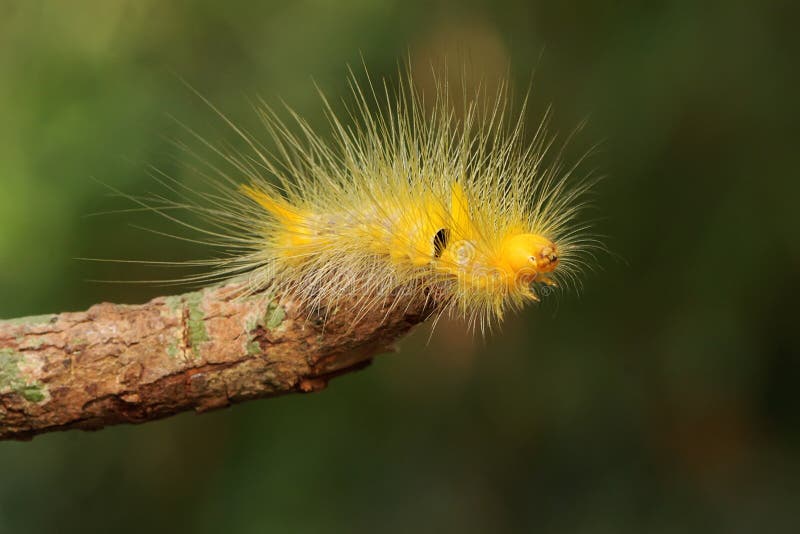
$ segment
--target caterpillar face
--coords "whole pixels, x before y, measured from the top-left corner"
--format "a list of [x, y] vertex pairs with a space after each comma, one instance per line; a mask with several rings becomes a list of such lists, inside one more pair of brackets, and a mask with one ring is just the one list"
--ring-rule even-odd
[[450, 234], [449, 230], [443, 229], [436, 234], [434, 241], [437, 247], [443, 248], [436, 256], [435, 268], [440, 272], [458, 279], [462, 284], [481, 290], [501, 291], [510, 293], [517, 292], [524, 295], [532, 295], [529, 286], [536, 281], [552, 282], [542, 275], [553, 272], [559, 264], [557, 245], [547, 238], [538, 234], [520, 233], [510, 234], [503, 242], [499, 251], [495, 252], [485, 248], [483, 254], [473, 241], [467, 240], [444, 242], [442, 237]]
[[559, 260], [557, 247], [555, 243], [543, 236], [535, 234], [517, 234], [507, 238], [501, 253], [504, 260], [516, 275], [521, 275], [532, 270], [536, 273], [548, 273], [554, 271], [558, 265]]

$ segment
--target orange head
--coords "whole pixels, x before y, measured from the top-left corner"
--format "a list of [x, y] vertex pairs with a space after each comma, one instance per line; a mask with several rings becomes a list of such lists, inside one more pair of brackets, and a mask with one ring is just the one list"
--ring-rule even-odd
[[517, 279], [524, 278], [532, 281], [538, 273], [550, 273], [557, 267], [559, 260], [557, 246], [551, 241], [545, 237], [537, 234], [515, 234], [506, 238], [501, 251], [502, 260], [511, 270]]

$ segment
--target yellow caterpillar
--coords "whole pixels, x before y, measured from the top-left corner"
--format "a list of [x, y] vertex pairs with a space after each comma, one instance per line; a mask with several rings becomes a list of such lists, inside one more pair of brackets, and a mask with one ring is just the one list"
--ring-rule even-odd
[[302, 301], [312, 310], [330, 311], [348, 301], [366, 315], [388, 301], [400, 306], [424, 297], [432, 302], [437, 314], [454, 312], [482, 330], [503, 318], [504, 311], [538, 299], [539, 286], [578, 285], [578, 274], [588, 255], [603, 245], [576, 221], [592, 181], [573, 177], [577, 165], [565, 168], [557, 154], [549, 165], [544, 164], [554, 143], [545, 133], [547, 114], [530, 142], [526, 141], [523, 124], [524, 104], [520, 113], [512, 114], [505, 84], [491, 98], [463, 91], [463, 105], [455, 106], [446, 83], [437, 82], [433, 102], [425, 101], [409, 75], [401, 76], [400, 89], [353, 82], [348, 122], [339, 119], [323, 96], [333, 139], [328, 143], [290, 110], [295, 125], [290, 128], [264, 104], [256, 108], [276, 147], [269, 151], [254, 137], [220, 115], [247, 143], [247, 152], [224, 151], [207, 144], [233, 168], [228, 172], [208, 163], [214, 175], [216, 193], [204, 195], [202, 211], [213, 227], [205, 230], [213, 244], [225, 248], [226, 256], [208, 262], [216, 268], [209, 278], [248, 272], [251, 291], [269, 290]]

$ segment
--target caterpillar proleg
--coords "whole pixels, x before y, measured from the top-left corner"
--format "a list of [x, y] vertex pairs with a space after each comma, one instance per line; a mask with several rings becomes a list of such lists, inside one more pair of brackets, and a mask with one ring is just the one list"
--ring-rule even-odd
[[594, 179], [578, 176], [580, 161], [567, 166], [548, 131], [549, 110], [533, 133], [525, 133], [526, 102], [514, 112], [506, 83], [492, 94], [462, 88], [460, 100], [451, 97], [451, 87], [439, 77], [433, 95], [423, 95], [409, 74], [401, 75], [397, 89], [388, 82], [359, 81], [350, 73], [351, 96], [344, 116], [322, 97], [331, 132], [322, 136], [287, 106], [290, 124], [261, 101], [255, 108], [272, 142], [268, 150], [257, 136], [240, 128], [211, 106], [245, 143], [246, 150], [221, 149], [197, 137], [223, 161], [225, 168], [205, 162], [214, 193], [186, 192], [202, 198], [185, 204], [203, 215], [205, 240], [225, 251], [222, 256], [201, 263], [213, 269], [195, 280], [229, 277], [246, 273], [249, 291], [268, 291], [303, 302], [310, 311], [329, 313], [345, 302], [356, 302], [360, 313], [368, 314], [388, 301], [400, 307], [421, 298], [430, 301], [435, 316], [444, 313], [463, 317], [470, 326], [484, 330], [502, 319], [506, 311], [540, 299], [542, 288], [580, 285], [580, 270], [601, 244], [578, 219]]

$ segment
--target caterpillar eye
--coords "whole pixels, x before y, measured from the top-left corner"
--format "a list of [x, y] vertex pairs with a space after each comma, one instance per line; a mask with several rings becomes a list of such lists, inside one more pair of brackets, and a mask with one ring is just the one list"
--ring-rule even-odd
[[434, 258], [440, 258], [449, 241], [450, 237], [450, 230], [446, 228], [441, 228], [435, 235], [433, 240], [434, 252]]

